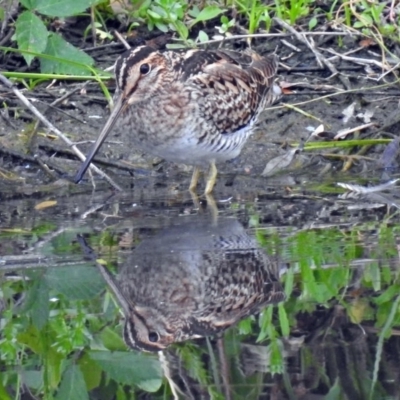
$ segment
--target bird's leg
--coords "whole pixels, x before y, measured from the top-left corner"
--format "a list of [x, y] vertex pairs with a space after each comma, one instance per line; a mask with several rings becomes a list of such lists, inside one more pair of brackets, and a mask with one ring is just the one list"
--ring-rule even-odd
[[212, 193], [208, 194], [205, 194], [205, 196], [207, 203], [207, 209], [210, 211], [212, 219], [212, 223], [215, 227], [217, 225], [218, 213], [218, 209], [217, 204], [212, 194]]
[[217, 168], [215, 164], [215, 161], [211, 161], [210, 166], [209, 174], [206, 185], [205, 193], [206, 195], [211, 193], [216, 182], [217, 174], [218, 173]]
[[189, 191], [191, 192], [195, 192], [200, 174], [200, 170], [199, 167], [194, 167], [193, 174], [191, 180], [191, 182], [189, 187]]

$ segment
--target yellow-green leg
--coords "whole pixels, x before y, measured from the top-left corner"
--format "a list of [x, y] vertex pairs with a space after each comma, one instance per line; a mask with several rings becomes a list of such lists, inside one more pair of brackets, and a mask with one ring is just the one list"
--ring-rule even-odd
[[190, 192], [194, 192], [195, 190], [196, 189], [200, 174], [200, 170], [199, 167], [194, 167], [194, 168], [189, 189]]
[[211, 193], [216, 182], [217, 176], [218, 171], [214, 161], [213, 160], [210, 164], [210, 168], [208, 177], [206, 185], [205, 193], [206, 195]]

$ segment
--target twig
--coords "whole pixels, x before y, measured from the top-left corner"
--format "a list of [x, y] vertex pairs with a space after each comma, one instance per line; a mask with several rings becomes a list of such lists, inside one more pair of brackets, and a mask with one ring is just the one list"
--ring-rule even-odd
[[323, 121], [317, 117], [310, 114], [291, 104], [283, 103], [280, 104], [284, 106], [285, 107], [294, 110], [303, 115], [307, 117], [308, 118], [313, 119], [321, 123], [323, 123]]
[[[259, 38], [282, 37], [290, 37], [294, 35], [291, 33], [261, 33], [259, 34], [255, 34], [235, 35], [213, 39], [211, 40], [198, 43], [198, 45], [205, 45], [213, 43], [218, 43], [222, 41], [228, 41], [241, 39], [254, 38]], [[347, 32], [323, 32], [318, 31], [314, 32], [305, 32], [301, 34], [308, 36], [353, 36], [351, 35], [358, 36], [365, 36], [360, 33], [356, 32], [349, 33]], [[180, 39], [176, 38], [171, 38], [174, 40], [180, 41]]]
[[[66, 99], [68, 98], [77, 91], [87, 85], [89, 81], [88, 81], [81, 85], [80, 85], [75, 88], [61, 97], [52, 102], [53, 103], [48, 104], [44, 102], [48, 107], [43, 113], [43, 115], [47, 112], [49, 108], [52, 108], [63, 113], [67, 115], [71, 118], [78, 120], [80, 123], [81, 121], [74, 116], [69, 114], [64, 111], [57, 108], [56, 106], [61, 103]], [[30, 152], [35, 144], [35, 140], [37, 136], [37, 131], [39, 127], [41, 121], [37, 120], [32, 131], [32, 132], [27, 146], [29, 150]]]
[[124, 46], [128, 51], [131, 48], [129, 44], [122, 36], [119, 32], [115, 30], [114, 33], [115, 35], [118, 39]]
[[80, 265], [82, 264], [82, 260], [75, 257], [69, 257], [71, 258], [52, 256], [46, 256], [38, 254], [23, 254], [25, 255], [2, 256], [0, 260], [0, 271], [15, 270], [24, 269], [46, 268], [63, 267], [65, 266]]
[[[75, 154], [83, 161], [86, 159], [85, 155], [77, 148], [75, 144], [71, 141], [59, 130], [44, 117], [37, 109], [34, 105], [30, 103], [28, 99], [17, 89], [13, 86], [12, 82], [5, 77], [0, 73], [0, 81], [7, 87], [13, 91], [13, 92], [21, 101], [49, 130], [53, 132], [62, 140], [71, 147]], [[90, 168], [96, 172], [110, 184], [114, 188], [119, 191], [122, 191], [118, 184], [117, 184], [106, 174], [94, 165], [91, 163]]]
[[350, 82], [342, 75], [338, 72], [334, 65], [316, 49], [311, 37], [308, 41], [304, 33], [299, 33], [292, 27], [284, 21], [276, 17], [275, 16], [274, 21], [276, 22], [282, 27], [290, 32], [301, 42], [307, 45], [314, 54], [316, 58], [318, 63], [320, 66], [325, 65], [329, 69], [333, 76], [338, 76], [344, 87], [348, 90], [352, 89], [351, 88]]
[[343, 130], [339, 132], [335, 135], [334, 140], [342, 139], [348, 135], [348, 134], [374, 126], [377, 125], [374, 122], [365, 124], [352, 128]]
[[339, 57], [343, 59], [344, 60], [353, 62], [360, 65], [371, 65], [371, 64], [375, 65], [384, 70], [388, 70], [389, 68], [388, 66], [376, 60], [372, 59], [368, 59], [348, 56], [338, 53], [332, 49], [325, 49], [326, 51]]

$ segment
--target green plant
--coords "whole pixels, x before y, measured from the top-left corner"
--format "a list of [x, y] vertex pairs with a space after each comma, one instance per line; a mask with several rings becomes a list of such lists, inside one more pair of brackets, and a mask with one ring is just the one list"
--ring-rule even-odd
[[[81, 13], [91, 6], [93, 2], [89, 0], [67, 2], [58, 0], [22, 0], [21, 3], [26, 9], [18, 17], [15, 23], [16, 31], [14, 37], [23, 56], [28, 65], [30, 65], [35, 56], [43, 54], [64, 60], [74, 60], [75, 62], [91, 66], [94, 64], [94, 60], [89, 56], [63, 39], [59, 34], [48, 31], [45, 24], [46, 18], [51, 17], [63, 18]], [[75, 75], [83, 75], [88, 73], [87, 68], [82, 67], [64, 62], [60, 62], [54, 59], [40, 59], [42, 73], [63, 73]]]
[[229, 30], [231, 28], [235, 26], [235, 19], [228, 20], [230, 19], [225, 15], [221, 17], [221, 26], [217, 27], [218, 30], [220, 34], [226, 34]]
[[[394, 34], [399, 31], [395, 23], [388, 23], [384, 16], [384, 10], [388, 5], [384, 2], [379, 3], [377, 2], [368, 2], [363, 0], [356, 5], [358, 6], [351, 9], [356, 20], [353, 25], [354, 28], [361, 28], [366, 35], [373, 36], [377, 32], [388, 37], [394, 38]], [[398, 34], [397, 41], [400, 37]]]
[[271, 19], [270, 15], [271, 7], [266, 5], [262, 1], [258, 0], [234, 0], [234, 4], [237, 9], [239, 13], [243, 14], [247, 17], [248, 23], [248, 28], [249, 34], [254, 34], [262, 21], [266, 23], [266, 29], [269, 30], [271, 23]]
[[294, 25], [299, 18], [309, 15], [310, 11], [310, 7], [314, 2], [311, 0], [275, 0], [275, 8], [277, 15], [281, 18], [289, 21], [291, 25]]
[[[189, 40], [189, 31], [195, 24], [213, 19], [225, 11], [225, 10], [217, 6], [211, 5], [206, 5], [201, 11], [196, 4], [189, 9], [189, 3], [182, 0], [149, 0], [141, 1], [133, 0], [134, 10], [131, 14], [131, 17], [147, 24], [147, 28], [151, 31], [156, 28], [163, 32], [173, 31], [177, 33], [180, 39], [184, 41], [187, 45], [193, 45], [196, 41]], [[203, 32], [197, 41], [205, 41], [208, 39]]]

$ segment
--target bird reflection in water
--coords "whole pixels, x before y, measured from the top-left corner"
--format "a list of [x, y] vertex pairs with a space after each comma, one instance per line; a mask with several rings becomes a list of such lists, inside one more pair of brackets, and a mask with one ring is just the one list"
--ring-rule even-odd
[[220, 217], [215, 224], [203, 216], [178, 217], [176, 224], [160, 231], [151, 238], [144, 239], [128, 257], [120, 269], [116, 280], [108, 282], [125, 314], [124, 339], [129, 347], [144, 351], [161, 351], [173, 343], [212, 335], [221, 332], [247, 316], [261, 311], [265, 306], [283, 301], [285, 297], [282, 287], [277, 278], [279, 265], [261, 249], [256, 240], [248, 234], [240, 223], [234, 218]]

